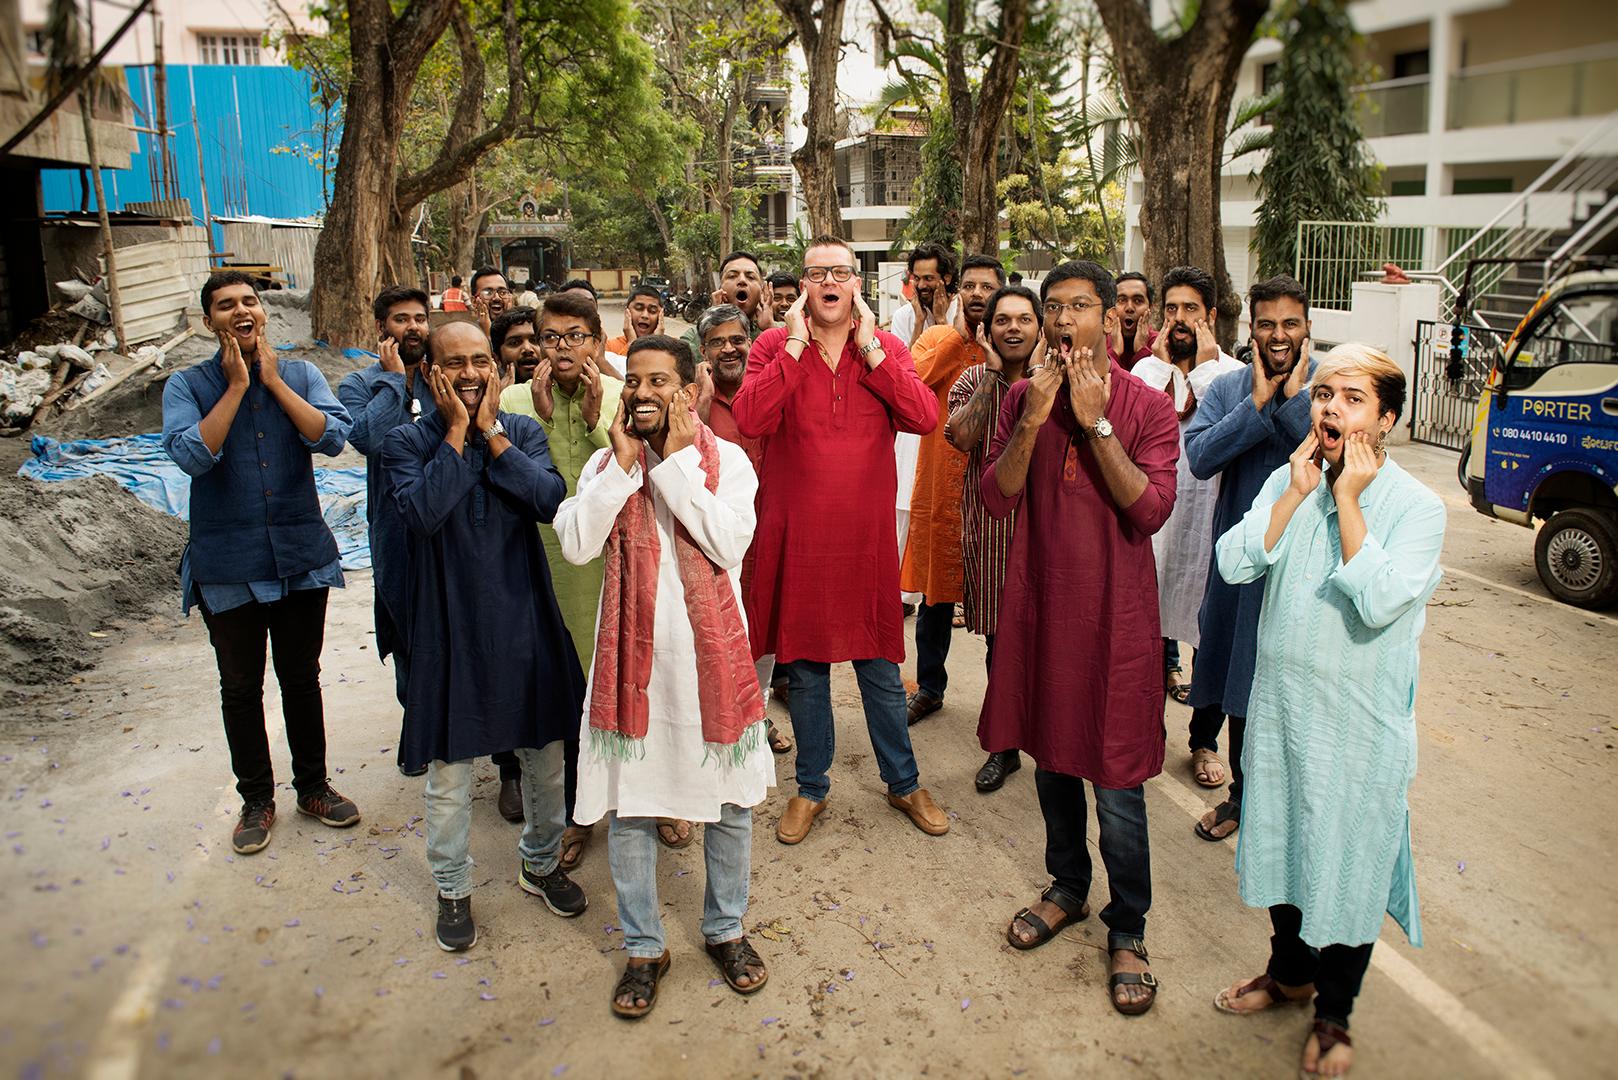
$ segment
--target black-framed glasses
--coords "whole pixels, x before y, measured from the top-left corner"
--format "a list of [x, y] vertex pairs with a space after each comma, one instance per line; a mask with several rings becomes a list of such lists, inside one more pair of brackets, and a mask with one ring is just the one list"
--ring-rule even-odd
[[571, 331], [564, 334], [558, 334], [554, 332], [546, 332], [539, 335], [539, 342], [546, 347], [553, 348], [565, 342], [570, 347], [576, 347], [594, 339], [595, 335], [581, 331]]
[[845, 265], [828, 267], [818, 266], [804, 268], [802, 276], [812, 283], [823, 283], [829, 275], [834, 281], [841, 283], [850, 280], [856, 272], [856, 267]]

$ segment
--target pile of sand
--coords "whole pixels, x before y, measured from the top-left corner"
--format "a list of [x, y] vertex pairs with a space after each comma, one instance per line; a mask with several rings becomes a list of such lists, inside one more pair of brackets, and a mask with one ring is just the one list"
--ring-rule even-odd
[[13, 699], [16, 687], [55, 683], [94, 664], [98, 650], [117, 636], [91, 637], [163, 610], [178, 611], [178, 566], [187, 531], [184, 522], [149, 508], [109, 477], [46, 484], [8, 474], [0, 480], [0, 610], [0, 698]]

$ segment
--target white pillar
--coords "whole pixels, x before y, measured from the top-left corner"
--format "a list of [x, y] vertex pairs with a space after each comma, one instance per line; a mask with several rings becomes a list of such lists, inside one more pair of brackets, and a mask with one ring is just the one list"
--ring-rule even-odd
[[[1450, 79], [1458, 68], [1460, 50], [1454, 15], [1446, 10], [1434, 14], [1430, 24], [1429, 53], [1430, 73], [1427, 129], [1428, 145], [1424, 193], [1429, 200], [1446, 197], [1449, 172], [1443, 152], [1448, 121]], [[1428, 252], [1428, 258], [1433, 260], [1433, 252]]]

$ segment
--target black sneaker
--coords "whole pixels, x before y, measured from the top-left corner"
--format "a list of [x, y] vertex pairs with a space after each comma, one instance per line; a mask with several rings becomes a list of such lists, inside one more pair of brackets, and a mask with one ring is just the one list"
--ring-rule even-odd
[[233, 830], [231, 842], [234, 851], [239, 854], [251, 854], [263, 850], [268, 844], [275, 817], [275, 807], [273, 801], [250, 801], [243, 804], [238, 821]]
[[542, 899], [551, 912], [562, 917], [575, 917], [587, 909], [587, 899], [581, 886], [570, 879], [568, 875], [559, 865], [549, 874], [542, 876], [535, 874], [530, 868], [527, 860], [521, 860], [518, 881], [523, 890]]
[[322, 788], [307, 794], [299, 794], [296, 803], [298, 812], [311, 816], [329, 826], [343, 828], [359, 824], [361, 814], [353, 802], [338, 793], [327, 783]]
[[438, 895], [438, 914], [436, 926], [436, 939], [440, 948], [449, 952], [465, 951], [474, 945], [477, 939], [477, 931], [472, 915], [470, 898], [451, 899]]

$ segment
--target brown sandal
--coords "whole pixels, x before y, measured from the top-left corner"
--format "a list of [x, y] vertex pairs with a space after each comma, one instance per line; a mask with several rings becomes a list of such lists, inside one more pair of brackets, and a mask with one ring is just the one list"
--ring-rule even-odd
[[[1006, 936], [1008, 944], [1021, 951], [1028, 951], [1047, 943], [1070, 924], [1086, 920], [1091, 913], [1090, 905], [1052, 884], [1042, 893], [1041, 899], [1054, 905], [1062, 911], [1066, 918], [1053, 928], [1026, 907], [1017, 912], [1008, 926]], [[1025, 942], [1016, 935], [1015, 926], [1018, 921], [1024, 922], [1035, 934], [1033, 939]]]
[[[1318, 1050], [1317, 1062], [1323, 1059], [1331, 1049], [1340, 1044], [1352, 1047], [1352, 1040], [1347, 1029], [1334, 1021], [1317, 1017], [1313, 1022], [1311, 1034], [1316, 1038]], [[1300, 1080], [1307, 1080], [1320, 1075], [1318, 1071], [1308, 1072], [1300, 1067], [1299, 1072]]]
[[[687, 847], [696, 838], [696, 832], [692, 823], [683, 819], [665, 818], [659, 818], [656, 825], [659, 841], [671, 849], [678, 850]], [[679, 837], [678, 830], [678, 824], [686, 824], [688, 831], [684, 838]]]
[[768, 721], [766, 734], [769, 747], [772, 753], [778, 755], [790, 752], [793, 748], [793, 742], [781, 733], [773, 721]]
[[[727, 984], [740, 995], [751, 995], [764, 987], [768, 980], [769, 974], [762, 959], [744, 937], [721, 943], [708, 943], [705, 947], [708, 954], [714, 960]], [[739, 978], [752, 976], [748, 969], [755, 966], [761, 969], [756, 981], [746, 986], [740, 985]]]
[[[1215, 751], [1204, 748], [1193, 749], [1190, 763], [1194, 780], [1203, 787], [1218, 789], [1226, 783], [1225, 764]], [[1206, 779], [1209, 774], [1209, 764], [1218, 767], [1219, 777]]]
[[[649, 1013], [655, 1004], [660, 980], [670, 967], [672, 958], [666, 948], [661, 957], [649, 964], [627, 964], [613, 992], [612, 1009], [619, 1016], [630, 1019], [637, 1019]], [[644, 1007], [632, 1004], [622, 1005], [618, 999], [627, 995], [635, 999], [644, 999], [647, 1003]]]
[[[1299, 988], [1290, 994], [1266, 972], [1238, 987], [1232, 996], [1229, 986], [1219, 991], [1213, 1002], [1215, 1008], [1222, 1012], [1233, 1015], [1249, 1015], [1279, 1007], [1308, 1004], [1314, 997], [1313, 983]], [[1238, 1009], [1232, 1006], [1233, 1000], [1258, 992], [1264, 992], [1270, 997], [1270, 1003], [1258, 1009]]]
[[570, 871], [576, 868], [589, 844], [592, 833], [592, 826], [567, 826], [562, 837], [559, 865], [562, 870]]

